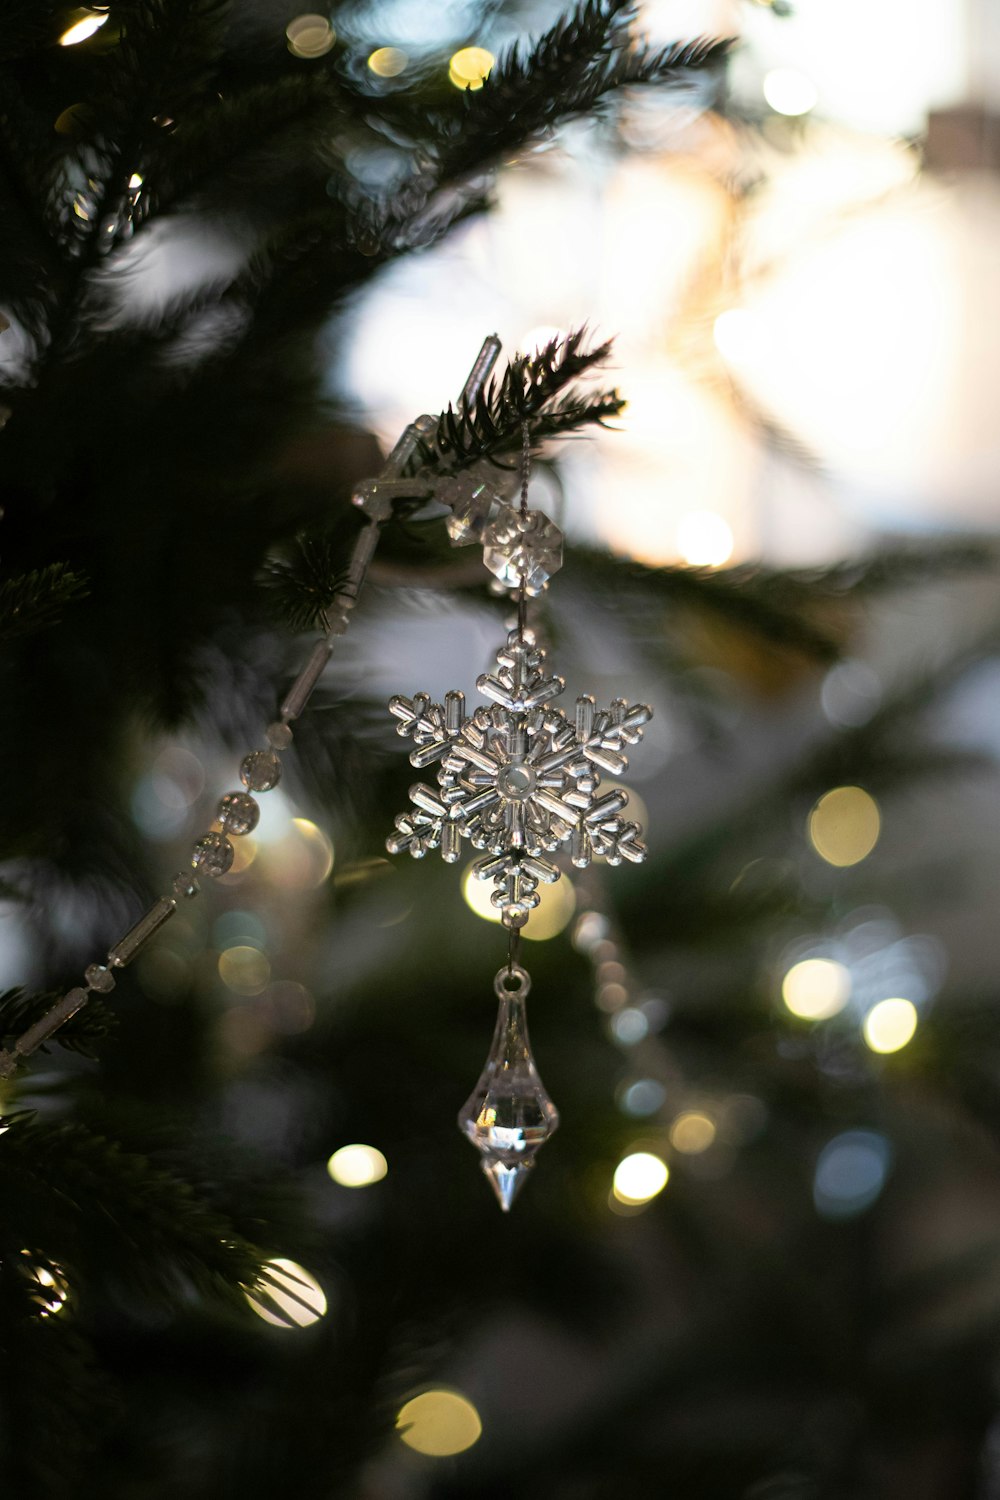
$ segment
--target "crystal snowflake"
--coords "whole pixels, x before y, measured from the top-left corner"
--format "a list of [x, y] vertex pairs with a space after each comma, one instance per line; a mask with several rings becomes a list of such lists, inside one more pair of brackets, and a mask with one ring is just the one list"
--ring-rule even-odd
[[539, 901], [538, 884], [558, 881], [561, 871], [547, 856], [567, 846], [574, 865], [583, 868], [598, 854], [614, 865], [646, 858], [640, 825], [621, 817], [629, 796], [621, 787], [599, 796], [602, 772], [619, 775], [628, 767], [624, 747], [639, 743], [653, 709], [618, 698], [605, 710], [597, 710], [592, 696], [578, 697], [573, 721], [551, 703], [565, 690], [563, 678], [547, 674], [543, 650], [513, 631], [497, 655], [497, 671], [478, 678], [478, 691], [493, 702], [466, 717], [464, 694], [450, 691], [441, 706], [424, 694], [390, 699], [390, 710], [400, 721], [396, 731], [415, 740], [410, 762], [419, 769], [440, 761], [436, 788], [420, 782], [409, 789], [413, 808], [399, 817], [386, 846], [392, 854], [408, 850], [415, 859], [438, 847], [447, 863], [459, 859], [461, 838], [487, 853], [473, 866], [478, 877], [494, 882], [492, 900], [509, 926], [520, 926]]

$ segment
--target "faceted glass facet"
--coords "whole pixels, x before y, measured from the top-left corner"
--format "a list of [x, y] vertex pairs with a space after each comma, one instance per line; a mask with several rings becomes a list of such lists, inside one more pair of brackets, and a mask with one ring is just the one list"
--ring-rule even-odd
[[249, 790], [263, 792], [274, 788], [279, 782], [281, 775], [281, 765], [278, 755], [272, 750], [256, 750], [247, 755], [241, 763], [240, 776], [243, 783]]
[[224, 830], [229, 834], [239, 836], [249, 834], [257, 825], [260, 814], [260, 809], [254, 798], [247, 793], [234, 791], [226, 794], [221, 799], [218, 810], [218, 818]]
[[212, 831], [202, 836], [194, 845], [191, 860], [192, 867], [200, 872], [213, 878], [217, 878], [227, 873], [233, 863], [235, 851], [231, 843], [223, 834]]
[[541, 1080], [530, 1049], [523, 993], [503, 992], [501, 996], [492, 1046], [478, 1084], [458, 1116], [459, 1128], [481, 1153], [483, 1170], [495, 1192], [502, 1209], [507, 1212], [527, 1176], [536, 1153], [558, 1127], [559, 1115]]
[[527, 594], [541, 593], [551, 576], [562, 567], [563, 533], [542, 511], [530, 511], [523, 515], [513, 507], [505, 506], [500, 509], [496, 517], [483, 534], [484, 564], [507, 587], [517, 587], [523, 580]]

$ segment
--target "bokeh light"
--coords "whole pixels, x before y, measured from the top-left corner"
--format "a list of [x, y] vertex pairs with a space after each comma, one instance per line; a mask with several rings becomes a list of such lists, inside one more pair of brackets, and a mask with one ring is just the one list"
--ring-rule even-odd
[[50, 1261], [38, 1258], [30, 1251], [26, 1249], [21, 1252], [23, 1260], [21, 1269], [31, 1286], [30, 1298], [40, 1317], [47, 1317], [59, 1314], [66, 1308], [70, 1296], [69, 1285], [65, 1274], [61, 1267]]
[[819, 1213], [828, 1219], [843, 1219], [855, 1216], [871, 1205], [882, 1191], [892, 1160], [892, 1149], [887, 1139], [876, 1132], [853, 1130], [836, 1135], [822, 1150], [815, 1170], [813, 1190], [814, 1202]]
[[[528, 922], [522, 929], [524, 939], [539, 941], [547, 940], [561, 933], [572, 920], [576, 906], [576, 892], [571, 880], [564, 875], [558, 882], [539, 887], [539, 905], [531, 912]], [[492, 880], [481, 880], [474, 872], [474, 865], [470, 864], [463, 873], [461, 884], [462, 896], [471, 910], [485, 920], [496, 923], [502, 920], [499, 910], [492, 904], [491, 897], [494, 888]]]
[[370, 70], [377, 76], [385, 78], [391, 78], [399, 76], [406, 69], [409, 60], [406, 52], [401, 49], [390, 46], [385, 46], [377, 49], [368, 57], [367, 64]]
[[235, 993], [245, 995], [257, 995], [265, 989], [270, 978], [271, 968], [268, 958], [258, 948], [247, 945], [235, 945], [223, 950], [218, 959], [219, 975], [228, 988]]
[[66, 47], [78, 44], [93, 36], [109, 19], [109, 13], [96, 13], [90, 12], [84, 14], [64, 31], [59, 38], [59, 45]]
[[684, 562], [691, 566], [717, 567], [725, 563], [733, 553], [734, 537], [728, 522], [720, 515], [712, 511], [698, 510], [686, 513], [679, 520], [677, 526], [677, 545]]
[[643, 1078], [624, 1085], [618, 1094], [618, 1104], [622, 1112], [634, 1118], [645, 1118], [656, 1113], [665, 1104], [666, 1092], [662, 1084], [653, 1079]]
[[724, 311], [717, 316], [713, 325], [713, 339], [720, 353], [727, 362], [738, 365], [752, 358], [759, 351], [762, 341], [762, 332], [759, 316], [747, 309], [733, 308]]
[[482, 1430], [481, 1420], [475, 1406], [459, 1392], [446, 1389], [433, 1389], [416, 1396], [404, 1404], [397, 1415], [396, 1430], [404, 1444], [422, 1454], [432, 1457], [448, 1457], [462, 1452], [471, 1447], [480, 1437]]
[[313, 1276], [300, 1265], [287, 1258], [277, 1258], [265, 1263], [260, 1284], [244, 1294], [248, 1303], [257, 1316], [271, 1325], [283, 1328], [302, 1328], [312, 1325], [327, 1313], [327, 1300], [322, 1288]]
[[766, 102], [778, 113], [792, 117], [804, 115], [814, 108], [819, 98], [818, 89], [811, 79], [798, 70], [784, 67], [769, 71], [763, 79], [762, 90]]
[[[632, 1046], [645, 1039], [649, 1031], [649, 1020], [638, 1007], [629, 1006], [617, 1010], [610, 1022], [611, 1031], [617, 1041], [624, 1046]], [[601, 1009], [609, 1008], [607, 993], [608, 989], [619, 990], [622, 986], [603, 986], [599, 1003]]]
[[808, 818], [808, 836], [816, 852], [828, 863], [837, 867], [852, 867], [869, 855], [877, 843], [880, 832], [880, 816], [877, 804], [869, 793], [857, 786], [843, 786], [826, 793], [815, 805]]
[[[287, 891], [303, 891], [316, 888], [328, 879], [334, 867], [334, 850], [331, 838], [310, 819], [295, 817], [283, 836], [266, 842], [262, 858], [265, 874], [273, 884]], [[247, 840], [241, 839], [234, 844], [237, 849]]]
[[868, 1047], [876, 1053], [887, 1054], [895, 1052], [907, 1045], [914, 1035], [918, 1024], [918, 1012], [912, 1002], [904, 998], [893, 997], [882, 1000], [868, 1012], [863, 1025], [863, 1036]]
[[788, 1011], [801, 1018], [811, 1020], [827, 1019], [839, 1013], [845, 1006], [851, 995], [851, 977], [846, 967], [837, 961], [824, 958], [803, 959], [787, 971], [782, 982], [782, 997]]
[[707, 1150], [714, 1142], [717, 1132], [715, 1123], [708, 1115], [700, 1111], [685, 1111], [676, 1117], [670, 1129], [670, 1140], [675, 1149], [683, 1154], [696, 1155]]
[[287, 49], [295, 56], [304, 59], [318, 58], [328, 53], [334, 45], [336, 40], [335, 30], [326, 16], [313, 13], [305, 13], [293, 19], [286, 28]]
[[384, 1155], [378, 1149], [366, 1144], [350, 1144], [342, 1147], [332, 1154], [327, 1163], [327, 1171], [332, 1180], [342, 1186], [356, 1188], [372, 1185], [386, 1177], [388, 1164]]
[[457, 51], [451, 58], [449, 64], [449, 79], [456, 88], [477, 90], [482, 87], [495, 62], [494, 55], [483, 47], [471, 46]]
[[669, 1169], [661, 1157], [649, 1152], [634, 1152], [623, 1158], [615, 1169], [612, 1187], [614, 1197], [621, 1203], [632, 1206], [648, 1202], [664, 1189], [669, 1179]]

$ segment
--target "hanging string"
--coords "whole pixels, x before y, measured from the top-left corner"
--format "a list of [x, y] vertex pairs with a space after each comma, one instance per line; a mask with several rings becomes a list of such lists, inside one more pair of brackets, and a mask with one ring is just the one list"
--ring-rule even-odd
[[[524, 419], [522, 427], [521, 479], [520, 514], [523, 519], [528, 516], [528, 495], [531, 455], [530, 430], [528, 422]], [[526, 581], [523, 576], [519, 584], [517, 599], [518, 622], [517, 626], [519, 640], [524, 641], [526, 624], [527, 606]]]

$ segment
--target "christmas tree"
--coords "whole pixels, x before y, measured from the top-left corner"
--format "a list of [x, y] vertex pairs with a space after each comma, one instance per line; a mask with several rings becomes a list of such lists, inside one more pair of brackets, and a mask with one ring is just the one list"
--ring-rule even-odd
[[[119, 0], [78, 13], [35, 3], [9, 6], [0, 41], [2, 469], [0, 620], [6, 693], [4, 871], [11, 985], [0, 1003], [6, 1073], [0, 1164], [0, 1427], [7, 1487], [17, 1497], [306, 1496], [818, 1497], [993, 1494], [991, 1217], [979, 1228], [969, 1203], [995, 1204], [997, 1025], [975, 993], [922, 1015], [942, 983], [941, 948], [921, 932], [923, 888], [866, 873], [883, 812], [929, 774], [976, 775], [979, 761], [928, 728], [928, 713], [992, 646], [993, 616], [880, 697], [856, 656], [862, 627], [941, 583], [975, 589], [990, 549], [964, 541], [892, 548], [812, 569], [659, 565], [608, 550], [574, 524], [570, 437], [597, 433], [623, 413], [606, 339], [564, 329], [462, 389], [487, 328], [469, 308], [469, 353], [445, 400], [388, 459], [345, 383], [328, 384], [359, 305], [395, 266], [428, 254], [492, 208], [498, 172], [583, 121], [622, 156], [621, 97], [741, 133], [741, 171], [724, 170], [732, 248], [760, 183], [762, 124], [726, 93], [726, 41], [645, 42], [623, 0], [594, 0], [540, 25], [502, 10], [440, 18], [441, 41], [404, 48], [374, 6], [303, 17], [203, 0]], [[455, 549], [451, 509], [483, 481], [512, 496], [527, 432], [538, 488], [565, 486], [566, 566], [532, 607], [531, 628], [576, 692], [649, 699], [667, 730], [628, 770], [649, 806], [651, 856], [643, 865], [566, 867], [524, 932], [534, 1048], [563, 1124], [512, 1213], [502, 1216], [453, 1124], [486, 1055], [508, 935], [484, 923], [464, 864], [385, 857], [385, 840], [412, 779], [384, 701], [472, 688], [515, 618], [472, 549]], [[807, 473], [814, 459], [777, 418], [734, 387], [731, 399], [765, 451]], [[949, 1153], [963, 1157], [955, 1232], [905, 1251], [908, 1224], [945, 1214]], [[104, 957], [146, 911], [161, 927], [125, 966]], [[324, 669], [302, 716], [278, 710], [306, 660]], [[822, 733], [800, 706], [823, 693]], [[377, 540], [363, 595], [356, 560]], [[210, 868], [228, 827], [233, 863]], [[257, 772], [280, 750], [281, 782]]]

